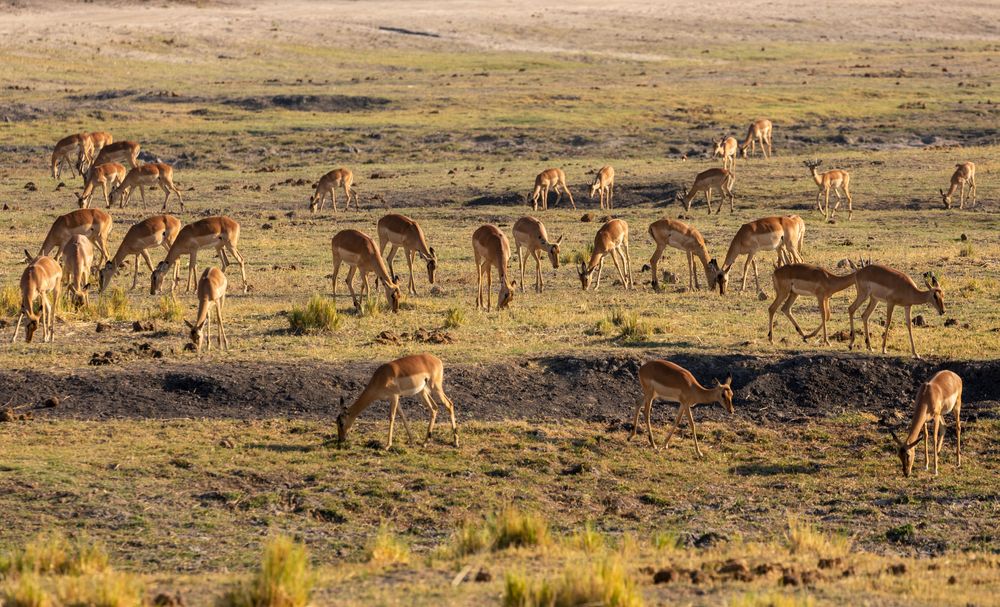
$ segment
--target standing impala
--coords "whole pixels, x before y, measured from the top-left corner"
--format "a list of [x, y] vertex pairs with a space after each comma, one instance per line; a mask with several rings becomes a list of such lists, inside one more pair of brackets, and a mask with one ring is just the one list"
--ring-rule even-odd
[[[508, 307], [513, 299], [516, 281], [508, 281], [508, 269], [510, 253], [509, 241], [504, 233], [493, 225], [483, 225], [474, 232], [472, 239], [472, 243], [477, 273], [478, 290], [477, 309], [483, 307], [491, 311], [492, 283], [491, 267], [496, 267], [500, 284], [498, 296], [498, 310], [502, 310]], [[483, 294], [484, 278], [486, 283], [486, 306], [483, 305]]]
[[140, 150], [140, 144], [134, 141], [121, 141], [106, 145], [96, 157], [92, 164], [97, 165], [112, 162], [116, 162], [134, 168], [138, 166], [138, 157]]
[[671, 219], [662, 219], [650, 224], [648, 231], [656, 244], [656, 248], [650, 260], [649, 265], [652, 272], [652, 284], [654, 291], [659, 288], [658, 262], [668, 246], [685, 252], [689, 271], [689, 289], [700, 289], [695, 264], [695, 257], [699, 259], [703, 266], [708, 288], [712, 288], [716, 283], [719, 270], [717, 261], [710, 258], [704, 239], [697, 229], [682, 222]]
[[80, 161], [79, 165], [82, 170], [86, 171], [93, 167], [93, 163], [96, 157], [105, 147], [113, 142], [113, 137], [111, 133], [103, 131], [94, 131], [96, 132], [81, 133], [81, 137], [87, 140], [86, 145], [87, 156]]
[[211, 328], [210, 309], [214, 304], [218, 325], [217, 341], [220, 349], [229, 350], [228, 339], [225, 333], [223, 317], [223, 311], [228, 283], [225, 274], [216, 267], [206, 268], [198, 282], [197, 293], [199, 303], [195, 323], [185, 320], [185, 324], [189, 327], [191, 343], [195, 344], [197, 353], [201, 353], [203, 342], [207, 339], [207, 350], [211, 352]]
[[525, 280], [524, 276], [525, 264], [525, 254], [532, 256], [536, 262], [536, 292], [541, 293], [543, 289], [543, 284], [541, 268], [541, 254], [546, 254], [554, 270], [559, 268], [560, 247], [563, 237], [554, 242], [550, 242], [544, 224], [539, 220], [530, 216], [526, 216], [517, 220], [513, 227], [513, 231], [518, 257], [520, 271], [521, 291], [525, 291]]
[[689, 371], [678, 365], [666, 360], [653, 360], [645, 363], [640, 369], [638, 374], [643, 397], [639, 399], [629, 440], [635, 437], [638, 431], [640, 412], [644, 409], [648, 439], [651, 447], [658, 450], [651, 429], [651, 409], [653, 401], [658, 398], [670, 402], [678, 402], [679, 408], [675, 422], [663, 445], [666, 449], [685, 412], [691, 425], [693, 438], [697, 456], [703, 457], [698, 442], [696, 429], [692, 411], [693, 406], [700, 404], [720, 403], [731, 415], [734, 411], [733, 404], [733, 391], [731, 387], [731, 376], [722, 384], [716, 379], [712, 388], [704, 388]]
[[57, 142], [51, 156], [51, 174], [54, 179], [59, 179], [61, 172], [61, 167], [64, 162], [70, 167], [71, 175], [75, 177], [77, 169], [82, 173], [81, 168], [90, 156], [92, 149], [92, 142], [82, 133], [67, 136]]
[[[849, 221], [853, 216], [852, 203], [852, 197], [849, 189], [850, 185], [850, 173], [837, 169], [829, 170], [821, 174], [817, 172], [817, 167], [821, 165], [821, 159], [813, 161], [804, 161], [805, 166], [810, 169], [814, 181], [818, 187], [817, 200], [817, 207], [820, 212], [824, 213], [827, 221], [832, 221], [833, 217], [841, 202], [841, 189], [847, 199], [848, 203]], [[836, 194], [837, 201], [832, 211], [829, 207], [829, 197], [831, 190]], [[821, 200], [825, 195], [825, 207]]]
[[400, 290], [394, 277], [390, 275], [388, 268], [373, 240], [365, 234], [357, 230], [347, 229], [339, 232], [333, 237], [331, 243], [333, 267], [332, 280], [334, 298], [336, 295], [336, 282], [341, 264], [346, 263], [349, 267], [346, 282], [355, 307], [360, 311], [361, 305], [360, 300], [353, 286], [353, 277], [359, 272], [363, 285], [362, 294], [369, 293], [367, 273], [374, 273], [376, 278], [383, 285], [387, 301], [393, 313], [399, 312]]
[[943, 202], [946, 209], [950, 209], [952, 204], [952, 197], [956, 190], [960, 190], [960, 209], [964, 209], [964, 204], [966, 197], [966, 185], [969, 186], [969, 195], [971, 199], [971, 208], [975, 208], [976, 198], [975, 164], [971, 162], [956, 164], [956, 169], [951, 177], [949, 190], [947, 192], [940, 190]]
[[915, 458], [915, 448], [919, 441], [922, 433], [924, 438], [925, 470], [929, 470], [928, 435], [928, 423], [933, 422], [934, 476], [938, 476], [938, 457], [944, 442], [944, 434], [939, 434], [940, 427], [943, 423], [943, 416], [953, 412], [956, 425], [956, 447], [957, 467], [961, 467], [961, 425], [960, 414], [963, 383], [960, 377], [952, 371], [942, 370], [920, 386], [917, 393], [914, 413], [905, 439], [900, 439], [892, 429], [890, 432], [897, 446], [897, 454], [900, 460], [904, 477], [910, 477]]
[[[25, 337], [27, 342], [31, 342], [34, 334], [41, 322], [43, 342], [47, 341], [51, 342], [54, 338], [54, 326], [55, 308], [60, 295], [62, 271], [58, 263], [50, 257], [39, 256], [32, 259], [21, 275], [20, 283], [21, 299], [20, 313], [17, 320], [11, 342], [15, 342], [23, 318], [27, 315], [28, 321], [25, 327]], [[40, 314], [35, 314], [33, 307], [35, 299], [40, 299], [41, 307]]]
[[760, 119], [753, 122], [748, 129], [747, 135], [743, 143], [740, 144], [740, 153], [745, 160], [748, 156], [747, 149], [750, 148], [750, 156], [755, 155], [758, 142], [765, 159], [769, 158], [773, 155], [772, 146], [772, 124], [770, 120], [764, 119]]
[[712, 141], [715, 145], [713, 154], [713, 158], [717, 157], [721, 157], [723, 161], [723, 168], [735, 173], [735, 162], [739, 145], [738, 140], [734, 137], [730, 136]]
[[322, 176], [317, 184], [314, 194], [310, 199], [310, 211], [315, 212], [322, 209], [325, 200], [328, 195], [332, 200], [333, 211], [338, 212], [335, 188], [343, 187], [346, 199], [346, 210], [349, 211], [352, 195], [353, 195], [356, 210], [359, 210], [357, 193], [352, 191], [353, 175], [351, 170], [342, 167], [333, 170]]
[[743, 224], [731, 242], [717, 280], [721, 294], [725, 294], [729, 273], [737, 258], [741, 255], [747, 256], [743, 271], [740, 291], [745, 290], [748, 269], [753, 266], [757, 291], [761, 292], [757, 264], [754, 258], [757, 252], [777, 250], [779, 263], [783, 262], [798, 263], [802, 261], [801, 252], [805, 230], [804, 221], [797, 215], [777, 217], [767, 217]]
[[[773, 344], [774, 317], [779, 307], [805, 342], [814, 337], [821, 329], [823, 334], [823, 345], [829, 345], [827, 323], [831, 317], [829, 301], [833, 295], [855, 285], [855, 272], [839, 276], [814, 265], [798, 263], [793, 263], [775, 268], [773, 279], [776, 295], [774, 301], [769, 307], [768, 341]], [[804, 333], [792, 315], [790, 310], [799, 295], [810, 295], [817, 298], [822, 323], [816, 330], [808, 334]]]
[[128, 204], [131, 195], [137, 187], [140, 192], [144, 209], [146, 204], [144, 192], [145, 187], [153, 187], [157, 186], [166, 194], [161, 210], [166, 210], [168, 200], [172, 192], [177, 197], [182, 211], [184, 210], [184, 204], [180, 192], [173, 182], [173, 170], [170, 165], [163, 163], [148, 163], [131, 169], [119, 185], [111, 191], [111, 201], [118, 201], [122, 209]]
[[[230, 264], [227, 252], [235, 257], [240, 266], [244, 293], [249, 291], [246, 275], [244, 258], [237, 248], [240, 234], [240, 224], [231, 218], [224, 216], [207, 217], [187, 225], [182, 228], [169, 248], [166, 258], [158, 264], [151, 274], [151, 285], [150, 294], [156, 294], [162, 287], [164, 278], [184, 254], [189, 256], [187, 285], [186, 290], [191, 291], [192, 282], [197, 275], [197, 254], [201, 249], [214, 248], [221, 259], [223, 273]], [[176, 271], [171, 291], [177, 287], [178, 277]]]
[[[145, 262], [151, 273], [154, 269], [147, 249], [162, 246], [168, 253], [181, 229], [181, 222], [176, 218], [170, 215], [156, 215], [141, 221], [130, 227], [112, 260], [108, 261], [99, 273], [99, 289], [102, 294], [109, 285], [114, 276], [130, 255], [135, 256], [132, 289], [136, 288], [140, 255]], [[179, 265], [174, 265], [174, 284], [179, 280]]]
[[377, 228], [380, 254], [384, 254], [387, 243], [392, 245], [387, 258], [390, 274], [394, 276], [393, 260], [399, 248], [403, 248], [409, 271], [409, 292], [416, 295], [417, 291], [415, 287], [413, 275], [413, 261], [416, 254], [426, 261], [429, 284], [434, 284], [437, 265], [437, 256], [433, 247], [429, 247], [423, 232], [418, 223], [411, 218], [398, 214], [387, 214], [378, 221]]
[[537, 175], [531, 197], [534, 211], [539, 210], [539, 200], [543, 210], [547, 210], [548, 196], [551, 187], [558, 194], [554, 206], [558, 205], [562, 197], [562, 190], [564, 190], [569, 197], [574, 210], [576, 209], [574, 199], [566, 183], [566, 176], [563, 170], [558, 168], [551, 168], [545, 170]]
[[591, 185], [590, 198], [593, 199], [594, 195], [599, 193], [600, 197], [600, 208], [610, 210], [612, 207], [615, 173], [614, 168], [607, 164], [598, 171]]
[[107, 239], [113, 225], [110, 215], [99, 209], [79, 209], [58, 217], [53, 223], [37, 256], [48, 255], [50, 251], [56, 250], [58, 255], [66, 243], [73, 235], [80, 234], [88, 237], [101, 253], [101, 262], [110, 258], [107, 248]]
[[851, 333], [849, 349], [853, 349], [855, 338], [854, 316], [856, 312], [867, 299], [868, 304], [862, 314], [865, 336], [865, 343], [867, 350], [871, 351], [869, 328], [869, 318], [880, 301], [886, 302], [886, 320], [882, 343], [882, 354], [886, 353], [887, 338], [895, 306], [900, 306], [904, 308], [912, 356], [921, 359], [916, 352], [912, 333], [911, 310], [913, 305], [931, 303], [942, 316], [945, 312], [943, 294], [936, 277], [932, 272], [925, 272], [923, 278], [929, 290], [921, 290], [906, 274], [885, 266], [873, 264], [856, 271], [857, 299], [849, 306]]
[[711, 194], [713, 189], [717, 190], [723, 195], [716, 212], [720, 214], [723, 203], [728, 196], [731, 213], [734, 212], [734, 196], [732, 189], [735, 178], [732, 172], [724, 168], [712, 168], [698, 174], [691, 188], [685, 191], [679, 197], [685, 205], [685, 211], [690, 211], [692, 201], [698, 193], [705, 192], [709, 215], [712, 211], [711, 204]]
[[71, 237], [62, 249], [63, 271], [62, 283], [68, 284], [68, 291], [75, 305], [86, 305], [89, 300], [87, 290], [91, 266], [93, 262], [93, 245], [85, 236], [78, 234]]
[[[599, 230], [595, 237], [593, 251], [588, 262], [581, 261], [578, 272], [583, 290], [586, 291], [590, 286], [595, 270], [597, 274], [594, 290], [599, 288], [601, 275], [605, 257], [610, 254], [625, 290], [634, 286], [631, 270], [629, 248], [628, 225], [623, 219], [612, 219], [604, 224]], [[619, 255], [622, 259], [619, 266]]]
[[92, 197], [98, 183], [102, 188], [107, 207], [110, 208], [111, 204], [108, 191], [117, 187], [126, 178], [126, 170], [124, 166], [118, 163], [107, 163], [99, 165], [93, 165], [86, 174], [83, 193], [77, 194], [79, 208], [88, 208]]
[[382, 365], [377, 368], [367, 386], [355, 402], [337, 417], [338, 446], [342, 446], [351, 427], [358, 416], [374, 402], [382, 400], [388, 401], [390, 405], [390, 419], [388, 439], [385, 450], [392, 447], [395, 419], [399, 406], [399, 398], [418, 395], [431, 414], [425, 444], [430, 439], [437, 416], [437, 408], [432, 395], [447, 409], [450, 415], [453, 434], [453, 445], [458, 448], [459, 442], [453, 403], [443, 391], [443, 365], [440, 359], [430, 354], [418, 354], [400, 358]]

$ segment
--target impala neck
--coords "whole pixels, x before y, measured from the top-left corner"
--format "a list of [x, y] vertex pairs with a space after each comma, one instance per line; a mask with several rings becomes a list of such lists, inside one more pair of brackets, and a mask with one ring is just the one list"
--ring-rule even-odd
[[720, 386], [716, 386], [712, 388], [706, 388], [697, 383], [692, 388], [697, 398], [697, 404], [710, 404], [722, 401], [721, 395], [722, 387]]
[[830, 281], [830, 285], [833, 293], [839, 292], [852, 286], [856, 283], [856, 271], [849, 274], [841, 276], [834, 276]]
[[199, 303], [195, 325], [196, 327], [200, 327], [206, 320], [208, 315], [210, 300], [206, 298], [202, 299], [199, 299]]
[[921, 387], [917, 396], [917, 400], [915, 409], [905, 441], [906, 447], [911, 447], [917, 442], [928, 416], [928, 410], [930, 383], [924, 383]]
[[344, 428], [345, 432], [351, 428], [356, 418], [376, 400], [376, 390], [372, 388], [375, 376], [369, 384], [354, 403], [344, 412]]
[[956, 181], [953, 180], [950, 185], [948, 190], [946, 194], [946, 196], [952, 196], [955, 192], [958, 189], [959, 185]]
[[823, 182], [822, 177], [818, 172], [817, 167], [811, 167], [811, 173], [815, 183], [818, 185], [822, 185]]
[[30, 320], [35, 321], [39, 320], [39, 316], [34, 313], [32, 304], [38, 293], [34, 285], [29, 283], [27, 290], [22, 289], [21, 310]]

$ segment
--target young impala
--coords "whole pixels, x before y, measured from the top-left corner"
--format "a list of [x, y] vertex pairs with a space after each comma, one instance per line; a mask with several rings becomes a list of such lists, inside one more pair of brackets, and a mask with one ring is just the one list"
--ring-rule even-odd
[[857, 299], [849, 306], [851, 332], [849, 349], [853, 349], [855, 338], [854, 316], [856, 312], [867, 299], [868, 304], [862, 314], [865, 336], [865, 343], [867, 350], [871, 351], [869, 328], [869, 318], [880, 301], [884, 301], [887, 307], [885, 329], [882, 342], [882, 353], [886, 354], [886, 344], [895, 306], [903, 307], [913, 357], [920, 358], [916, 351], [912, 333], [911, 310], [913, 305], [932, 303], [941, 316], [945, 313], [944, 295], [933, 272], [925, 272], [923, 277], [928, 290], [921, 290], [906, 274], [885, 266], [874, 264], [860, 269], [855, 273], [857, 292]]
[[[625, 290], [634, 287], [631, 270], [629, 248], [628, 225], [623, 219], [611, 219], [600, 228], [595, 237], [593, 251], [588, 262], [581, 261], [578, 272], [584, 292], [590, 287], [595, 271], [597, 275], [594, 290], [599, 288], [601, 275], [605, 257], [610, 254]], [[621, 257], [621, 265], [618, 264]]]
[[62, 270], [63, 276], [62, 281], [64, 285], [68, 284], [68, 291], [75, 305], [82, 306], [87, 304], [89, 300], [87, 291], [92, 263], [94, 254], [92, 245], [89, 239], [82, 235], [78, 234], [71, 237], [69, 241], [63, 246], [62, 253], [63, 266]]
[[[509, 241], [504, 233], [496, 227], [491, 225], [483, 225], [474, 232], [472, 239], [472, 243], [477, 273], [478, 288], [477, 309], [485, 307], [487, 311], [491, 311], [492, 283], [492, 275], [491, 268], [496, 266], [500, 285], [497, 310], [502, 310], [508, 307], [513, 300], [516, 281], [508, 281], [508, 269], [510, 253]], [[486, 282], [486, 302], [483, 306], [483, 292], [484, 282]]]
[[725, 199], [729, 198], [731, 214], [734, 210], [734, 196], [732, 189], [735, 178], [732, 172], [724, 168], [712, 168], [698, 174], [691, 188], [678, 195], [683, 202], [686, 211], [690, 211], [692, 202], [697, 194], [704, 192], [709, 214], [712, 212], [711, 203], [711, 194], [713, 190], [718, 190], [723, 198], [720, 202], [716, 214], [720, 213]]
[[[827, 323], [831, 317], [829, 301], [833, 295], [855, 285], [855, 273], [837, 275], [814, 265], [799, 263], [792, 263], [776, 268], [773, 275], [773, 282], [776, 295], [774, 301], [769, 307], [768, 341], [773, 344], [774, 317], [779, 307], [805, 342], [814, 337], [821, 329], [823, 334], [823, 345], [829, 345]], [[822, 323], [812, 332], [806, 335], [790, 312], [792, 307], [799, 295], [811, 295], [817, 298]]]
[[134, 168], [138, 166], [138, 157], [140, 150], [140, 144], [134, 141], [122, 141], [105, 145], [93, 161], [92, 165], [98, 165], [112, 162], [116, 162]]
[[336, 297], [336, 282], [342, 262], [349, 266], [346, 282], [355, 307], [360, 310], [361, 302], [353, 286], [353, 279], [356, 273], [360, 273], [363, 286], [362, 294], [369, 294], [368, 273], [374, 273], [376, 278], [383, 286], [387, 302], [395, 314], [399, 311], [400, 291], [395, 277], [391, 276], [385, 262], [374, 242], [369, 236], [357, 230], [349, 229], [338, 232], [332, 239], [331, 244], [333, 267], [332, 280], [334, 297]]
[[[50, 257], [39, 256], [31, 260], [23, 272], [20, 279], [21, 305], [11, 342], [15, 342], [22, 320], [27, 317], [28, 321], [25, 327], [25, 337], [27, 342], [31, 342], [34, 334], [41, 322], [43, 342], [54, 340], [54, 325], [55, 309], [60, 295], [62, 272], [58, 263]], [[34, 312], [34, 300], [39, 298], [41, 305], [40, 315]]]
[[[824, 213], [827, 221], [832, 221], [836, 211], [839, 207], [842, 198], [841, 189], [848, 200], [849, 221], [853, 216], [852, 203], [852, 197], [849, 189], [850, 185], [850, 174], [846, 171], [835, 169], [829, 170], [821, 174], [817, 172], [817, 167], [821, 165], [822, 160], [804, 161], [805, 166], [810, 169], [814, 181], [819, 189], [817, 196], [817, 207], [820, 212]], [[838, 198], [832, 212], [829, 207], [829, 197], [831, 189]], [[825, 207], [821, 200], [825, 195]]]
[[713, 154], [713, 158], [717, 157], [721, 157], [723, 161], [723, 169], [727, 169], [731, 172], [735, 172], [735, 162], [739, 145], [738, 140], [734, 137], [730, 136], [712, 141], [715, 145]]
[[51, 174], [54, 179], [59, 179], [63, 162], [68, 165], [72, 176], [76, 177], [77, 171], [83, 173], [82, 168], [92, 154], [92, 141], [86, 137], [84, 133], [80, 133], [67, 136], [57, 142], [51, 156]]
[[920, 386], [917, 393], [914, 413], [905, 439], [900, 439], [893, 430], [889, 430], [896, 444], [904, 476], [910, 477], [915, 458], [915, 448], [923, 433], [925, 458], [925, 470], [929, 470], [928, 436], [929, 432], [927, 425], [933, 421], [934, 466], [933, 475], [938, 476], [938, 457], [944, 442], [944, 434], [938, 432], [944, 423], [943, 416], [953, 412], [956, 426], [956, 447], [957, 467], [961, 467], [961, 421], [960, 417], [963, 383], [960, 377], [952, 371], [943, 370], [936, 373], [931, 379]]
[[600, 195], [600, 208], [610, 210], [612, 206], [614, 187], [615, 172], [612, 166], [608, 165], [601, 168], [597, 173], [594, 180], [591, 185], [590, 198], [593, 199], [596, 193]]
[[171, 193], [175, 195], [183, 212], [184, 204], [180, 192], [173, 182], [173, 170], [171, 166], [164, 163], [147, 163], [130, 170], [120, 184], [112, 190], [110, 198], [112, 202], [119, 202], [120, 208], [124, 208], [128, 203], [131, 195], [137, 187], [140, 192], [144, 209], [146, 204], [144, 191], [146, 187], [158, 187], [166, 194], [161, 210], [166, 210], [168, 201]]
[[[99, 273], [99, 292], [104, 292], [117, 272], [125, 263], [128, 256], [135, 256], [132, 289], [137, 286], [137, 279], [140, 255], [152, 273], [153, 266], [147, 249], [162, 246], [168, 253], [181, 229], [181, 222], [176, 218], [170, 215], [157, 215], [141, 221], [130, 227], [118, 249], [113, 259], [107, 262]], [[179, 264], [174, 266], [174, 284], [179, 280]]]
[[79, 209], [56, 218], [48, 232], [38, 255], [39, 257], [47, 255], [53, 250], [57, 250], [57, 257], [66, 243], [73, 235], [80, 234], [87, 236], [100, 252], [102, 262], [110, 258], [107, 248], [107, 240], [113, 225], [111, 217], [101, 209]]
[[674, 433], [678, 428], [682, 418], [686, 414], [690, 423], [696, 452], [699, 457], [703, 457], [698, 442], [696, 429], [692, 409], [695, 405], [717, 403], [723, 406], [730, 414], [734, 413], [731, 376], [722, 384], [716, 379], [712, 388], [704, 388], [689, 371], [678, 365], [666, 360], [652, 360], [643, 364], [639, 371], [639, 380], [643, 395], [638, 402], [629, 441], [636, 436], [638, 430], [640, 414], [644, 409], [648, 439], [651, 447], [658, 449], [652, 434], [651, 421], [652, 402], [658, 398], [670, 402], [678, 402], [679, 410], [674, 424], [666, 438], [663, 447], [667, 448]]
[[[443, 365], [440, 359], [430, 354], [418, 354], [400, 358], [382, 365], [377, 368], [367, 386], [355, 402], [337, 417], [338, 446], [342, 446], [351, 427], [358, 416], [374, 402], [382, 400], [390, 402], [390, 419], [388, 439], [385, 450], [392, 447], [395, 419], [398, 410], [402, 414], [399, 404], [399, 398], [418, 395], [430, 413], [430, 420], [424, 444], [429, 441], [434, 427], [438, 411], [433, 396], [447, 409], [450, 415], [454, 446], [459, 447], [459, 441], [453, 403], [443, 391]], [[409, 426], [405, 427], [409, 435]]]
[[92, 197], [97, 185], [102, 187], [103, 192], [107, 207], [110, 208], [111, 204], [109, 196], [109, 190], [113, 190], [125, 179], [126, 170], [123, 165], [116, 163], [107, 163], [99, 165], [93, 165], [86, 174], [83, 193], [77, 194], [79, 208], [88, 208]]
[[[201, 249], [214, 248], [221, 259], [223, 273], [231, 265], [227, 253], [235, 257], [240, 266], [244, 293], [249, 291], [246, 275], [244, 258], [237, 248], [240, 234], [240, 224], [231, 218], [224, 216], [207, 217], [187, 225], [182, 228], [169, 248], [166, 258], [158, 264], [151, 274], [151, 285], [150, 294], [155, 294], [160, 291], [165, 277], [183, 255], [189, 255], [187, 286], [186, 290], [191, 291], [193, 281], [197, 275], [197, 254]], [[178, 277], [176, 271], [171, 291], [177, 287]]]
[[332, 200], [333, 211], [338, 211], [335, 188], [343, 187], [346, 199], [346, 210], [349, 211], [351, 200], [353, 195], [356, 210], [359, 210], [357, 193], [352, 190], [353, 178], [353, 172], [346, 168], [339, 168], [331, 171], [321, 177], [310, 200], [310, 211], [315, 212], [322, 209], [325, 200], [328, 195]]
[[777, 250], [779, 263], [798, 263], [802, 261], [801, 252], [805, 230], [804, 221], [797, 215], [778, 217], [767, 217], [743, 224], [731, 242], [717, 281], [721, 294], [725, 294], [729, 273], [737, 258], [742, 255], [747, 256], [743, 271], [740, 291], [745, 290], [748, 269], [753, 266], [757, 291], [761, 292], [757, 264], [755, 258], [756, 252], [763, 251]]
[[741, 155], [745, 160], [748, 156], [747, 149], [750, 148], [750, 156], [755, 155], [758, 143], [765, 158], [769, 158], [773, 155], [772, 146], [772, 124], [770, 120], [764, 119], [760, 119], [753, 122], [748, 129], [747, 135], [743, 143], [740, 144], [740, 151]]
[[562, 189], [569, 196], [573, 209], [576, 209], [574, 199], [566, 183], [566, 176], [563, 170], [558, 168], [551, 168], [545, 170], [537, 175], [535, 181], [534, 188], [530, 197], [533, 203], [533, 208], [536, 212], [539, 208], [539, 200], [543, 210], [547, 210], [548, 206], [548, 195], [551, 188], [558, 194], [554, 206], [558, 205], [562, 197]]
[[539, 220], [530, 216], [525, 216], [517, 220], [512, 228], [517, 251], [520, 271], [521, 291], [525, 291], [525, 280], [524, 275], [526, 254], [532, 256], [536, 262], [536, 292], [541, 293], [543, 289], [543, 284], [541, 268], [541, 254], [546, 254], [554, 270], [559, 268], [560, 247], [562, 236], [554, 243], [549, 240], [544, 224]]
[[671, 219], [662, 219], [650, 224], [648, 231], [656, 244], [656, 248], [648, 264], [652, 272], [652, 284], [654, 291], [659, 288], [658, 264], [667, 246], [686, 252], [687, 265], [689, 272], [689, 289], [700, 289], [695, 264], [695, 258], [699, 259], [703, 266], [706, 278], [706, 284], [710, 289], [715, 285], [719, 271], [717, 260], [710, 258], [704, 239], [697, 229], [682, 222]]
[[189, 337], [196, 348], [197, 354], [201, 353], [203, 342], [207, 339], [207, 350], [211, 352], [211, 330], [210, 307], [215, 306], [218, 328], [217, 340], [220, 349], [229, 350], [228, 340], [224, 328], [223, 311], [228, 283], [225, 273], [217, 268], [212, 267], [205, 270], [199, 280], [197, 287], [198, 307], [196, 319], [193, 324], [185, 319], [185, 323], [190, 329]]
[[943, 202], [946, 209], [950, 209], [952, 204], [952, 197], [956, 190], [960, 190], [960, 209], [964, 209], [964, 204], [966, 197], [966, 186], [969, 186], [968, 194], [971, 199], [971, 208], [975, 208], [976, 200], [975, 164], [971, 162], [956, 164], [956, 169], [951, 177], [949, 191], [940, 190]]
[[411, 218], [398, 214], [387, 214], [378, 221], [377, 228], [380, 254], [384, 254], [387, 243], [391, 245], [387, 260], [390, 274], [396, 276], [393, 266], [393, 260], [399, 248], [403, 249], [409, 271], [409, 292], [417, 295], [413, 275], [413, 266], [414, 256], [419, 255], [426, 263], [429, 284], [434, 284], [437, 265], [437, 256], [433, 247], [429, 247], [423, 232], [418, 223]]

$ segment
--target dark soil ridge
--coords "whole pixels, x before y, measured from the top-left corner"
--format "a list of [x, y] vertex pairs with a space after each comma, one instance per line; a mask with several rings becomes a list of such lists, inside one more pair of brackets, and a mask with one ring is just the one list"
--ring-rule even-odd
[[[132, 418], [286, 418], [331, 419], [339, 413], [341, 395], [348, 404], [362, 391], [376, 365], [364, 362], [334, 363], [306, 362], [261, 363], [235, 362], [201, 364], [164, 362], [153, 365], [145, 363], [65, 373], [24, 370], [0, 370], [0, 395], [13, 406], [36, 406], [35, 417], [85, 419]], [[810, 355], [766, 358], [738, 355], [684, 355], [671, 357], [707, 385], [732, 373], [737, 415], [762, 423], [800, 422], [864, 410], [882, 418], [895, 410], [908, 416], [918, 384], [942, 368], [952, 369], [964, 379], [963, 420], [1000, 416], [1000, 360], [935, 362], [865, 356]], [[447, 364], [445, 389], [456, 404], [459, 419], [493, 421], [507, 419], [581, 419], [612, 424], [630, 422], [639, 394], [637, 375], [641, 362], [654, 356], [621, 355], [605, 357], [556, 356], [495, 363]], [[700, 406], [698, 419], [720, 419], [726, 416], [719, 406]], [[415, 416], [423, 416], [418, 400], [405, 399], [404, 406]], [[388, 406], [379, 403], [364, 415], [369, 418], [385, 416]], [[674, 409], [669, 406], [656, 406], [657, 415], [662, 421]], [[51, 396], [61, 400], [55, 408], [40, 409]]]

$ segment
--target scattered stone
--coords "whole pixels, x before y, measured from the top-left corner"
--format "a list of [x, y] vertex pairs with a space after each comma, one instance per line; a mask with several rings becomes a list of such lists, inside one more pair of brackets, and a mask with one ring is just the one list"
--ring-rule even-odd
[[485, 569], [480, 568], [477, 572], [473, 578], [475, 582], [483, 583], [492, 581], [493, 577], [491, 573]]
[[904, 575], [907, 571], [907, 567], [905, 563], [898, 563], [889, 566], [887, 570], [890, 573], [894, 575]]
[[33, 192], [37, 191], [37, 187], [35, 183], [33, 182], [27, 182], [24, 186], [25, 191]]
[[132, 329], [133, 332], [148, 332], [155, 331], [156, 327], [153, 321], [142, 322], [137, 320], [133, 322]]
[[589, 223], [594, 221], [594, 217], [593, 214], [589, 213], [585, 213], [581, 218], [581, 222]]
[[783, 586], [802, 586], [802, 579], [798, 572], [793, 569], [784, 569], [780, 583]]
[[430, 290], [430, 294], [436, 296], [443, 296], [445, 292], [444, 291], [443, 289], [438, 286], [433, 286]]
[[926, 327], [927, 323], [923, 315], [918, 315], [912, 319], [913, 326], [922, 327]]
[[735, 577], [742, 575], [750, 575], [750, 569], [745, 559], [738, 559], [734, 558], [727, 561], [719, 567], [719, 573]]
[[803, 572], [801, 577], [803, 585], [810, 586], [815, 586], [816, 582], [819, 581], [820, 577], [819, 572], [814, 570], [808, 570]]
[[61, 402], [57, 396], [54, 396], [47, 399], [41, 403], [40, 408], [55, 408], [59, 406]]
[[953, 575], [949, 577], [947, 582], [949, 585], [953, 585], [957, 584], [957, 580], [958, 581], [956, 576]]
[[967, 241], [968, 240], [968, 236], [964, 233], [963, 232], [960, 236], [960, 240], [963, 242]]
[[843, 560], [839, 557], [835, 558], [819, 558], [818, 565], [819, 569], [830, 569], [839, 566]]
[[196, 351], [196, 347], [193, 343], [189, 342], [183, 346], [182, 351], [187, 352], [194, 352]]
[[696, 538], [692, 543], [697, 548], [709, 548], [729, 541], [729, 537], [714, 531], [710, 531], [703, 534]]
[[0, 411], [0, 423], [22, 421], [32, 420], [32, 414], [29, 412], [23, 413], [19, 413], [12, 408], [8, 407]]
[[270, 223], [265, 223], [261, 225], [261, 229], [264, 230], [269, 230], [273, 229], [273, 225]]
[[153, 601], [153, 605], [156, 607], [184, 607], [185, 603], [182, 596], [179, 594], [174, 594], [166, 592], [162, 592], [157, 594]]
[[235, 448], [235, 442], [228, 438], [224, 438], [219, 441], [218, 445], [223, 448], [231, 449]]
[[106, 331], [110, 329], [110, 326], [106, 324], [101, 322], [97, 322], [95, 330], [97, 333], [101, 333]]
[[706, 583], [710, 580], [707, 574], [700, 570], [692, 570], [690, 573], [690, 579], [692, 584], [701, 584]]
[[758, 300], [761, 301], [765, 301], [768, 299], [768, 295], [763, 291], [760, 291], [757, 295]]
[[664, 283], [669, 284], [675, 284], [678, 282], [678, 278], [676, 274], [672, 272], [667, 271], [663, 271], [662, 275], [662, 279]]
[[400, 336], [394, 332], [390, 330], [385, 330], [380, 333], [376, 336], [375, 341], [382, 344], [389, 344], [398, 345], [400, 342]]
[[673, 583], [678, 581], [680, 577], [679, 573], [674, 569], [670, 568], [667, 568], [656, 571], [653, 575], [653, 583], [656, 584]]
[[944, 325], [945, 327], [949, 327], [958, 325], [958, 321], [954, 318], [950, 318], [945, 320]]
[[778, 568], [775, 564], [771, 563], [763, 563], [758, 565], [753, 569], [753, 573], [758, 576], [765, 576], [773, 572]]

